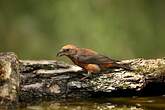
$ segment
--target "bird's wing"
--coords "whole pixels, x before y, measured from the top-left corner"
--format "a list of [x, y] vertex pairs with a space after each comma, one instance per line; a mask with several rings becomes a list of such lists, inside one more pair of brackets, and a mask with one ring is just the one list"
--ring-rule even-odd
[[100, 54], [95, 54], [97, 55], [79, 55], [78, 60], [83, 63], [97, 64], [105, 64], [119, 62], [116, 60], [114, 60], [110, 58]]

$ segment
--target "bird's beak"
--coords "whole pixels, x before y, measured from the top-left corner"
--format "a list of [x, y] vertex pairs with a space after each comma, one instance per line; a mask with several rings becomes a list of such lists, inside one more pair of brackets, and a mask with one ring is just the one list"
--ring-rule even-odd
[[63, 56], [64, 55], [65, 55], [64, 51], [62, 50], [60, 50], [57, 54], [56, 56], [59, 57]]

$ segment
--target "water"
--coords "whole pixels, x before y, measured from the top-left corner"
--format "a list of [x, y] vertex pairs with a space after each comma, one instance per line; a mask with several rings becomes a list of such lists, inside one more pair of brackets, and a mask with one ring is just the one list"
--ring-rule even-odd
[[165, 97], [163, 96], [159, 96], [161, 97], [136, 97], [118, 98], [107, 98], [97, 99], [79, 100], [74, 100], [58, 102], [42, 102], [41, 104], [35, 105], [30, 105], [23, 108], [18, 109], [21, 110], [165, 110]]

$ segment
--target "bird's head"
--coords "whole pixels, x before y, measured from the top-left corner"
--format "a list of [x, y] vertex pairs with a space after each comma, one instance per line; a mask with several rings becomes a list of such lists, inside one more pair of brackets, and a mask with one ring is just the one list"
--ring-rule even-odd
[[76, 54], [78, 50], [78, 49], [79, 48], [74, 45], [71, 44], [63, 46], [59, 52], [58, 51], [57, 56], [71, 56]]

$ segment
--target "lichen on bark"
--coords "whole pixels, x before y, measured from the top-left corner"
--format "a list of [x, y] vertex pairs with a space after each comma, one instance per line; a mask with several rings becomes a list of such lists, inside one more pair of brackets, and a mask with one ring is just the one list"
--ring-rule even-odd
[[17, 103], [18, 105], [19, 89], [20, 74], [19, 69], [19, 61], [17, 57], [14, 53], [10, 52], [5, 52], [7, 53], [0, 53], [0, 101], [1, 101], [0, 105], [1, 105], [0, 107], [9, 107], [16, 106]]

